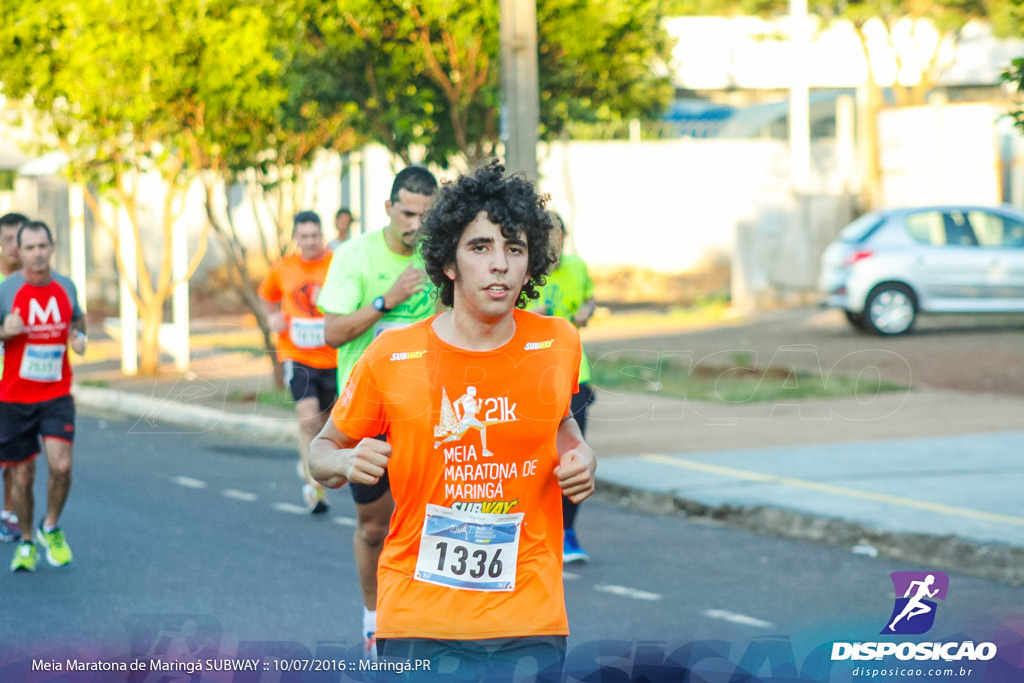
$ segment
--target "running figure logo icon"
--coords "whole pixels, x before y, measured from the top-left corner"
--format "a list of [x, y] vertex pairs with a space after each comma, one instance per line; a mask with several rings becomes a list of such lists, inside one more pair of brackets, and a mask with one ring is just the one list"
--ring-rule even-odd
[[919, 635], [927, 632], [933, 626], [937, 605], [932, 599], [945, 600], [948, 591], [949, 579], [945, 573], [938, 571], [900, 571], [889, 574], [895, 590], [895, 604], [887, 626], [879, 633], [887, 634]]
[[487, 428], [493, 425], [516, 420], [515, 403], [510, 403], [508, 397], [478, 398], [476, 386], [468, 386], [464, 394], [454, 401], [449, 399], [446, 389], [442, 387], [442, 407], [440, 423], [434, 427], [435, 449], [444, 444], [461, 440], [471, 428], [479, 431], [483, 457], [491, 457], [495, 454], [487, 449]]

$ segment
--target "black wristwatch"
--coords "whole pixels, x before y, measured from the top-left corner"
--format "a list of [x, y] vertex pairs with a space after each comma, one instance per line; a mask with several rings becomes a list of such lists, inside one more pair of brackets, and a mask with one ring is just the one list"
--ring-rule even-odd
[[386, 304], [385, 300], [383, 296], [378, 296], [373, 300], [372, 304], [373, 308], [380, 312], [385, 314], [391, 312], [392, 309], [388, 308]]

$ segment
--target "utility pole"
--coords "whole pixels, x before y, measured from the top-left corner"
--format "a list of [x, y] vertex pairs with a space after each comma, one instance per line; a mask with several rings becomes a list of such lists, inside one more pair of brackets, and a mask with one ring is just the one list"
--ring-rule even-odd
[[505, 167], [511, 173], [520, 172], [534, 182], [538, 179], [537, 151], [539, 120], [539, 86], [537, 56], [537, 37], [536, 0], [500, 0], [500, 29], [502, 80], [502, 128], [501, 135], [505, 148]]
[[792, 65], [789, 110], [789, 140], [792, 190], [796, 196], [802, 198], [809, 191], [811, 161], [809, 107], [809, 89], [807, 60], [809, 56], [809, 21], [807, 0], [790, 0], [791, 46], [793, 61]]

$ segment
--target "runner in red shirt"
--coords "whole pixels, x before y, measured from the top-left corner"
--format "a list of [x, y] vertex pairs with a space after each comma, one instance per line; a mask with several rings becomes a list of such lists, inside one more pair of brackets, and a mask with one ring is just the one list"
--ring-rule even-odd
[[[536, 292], [553, 261], [550, 249], [552, 223], [532, 185], [494, 162], [443, 187], [419, 230], [426, 271], [449, 310], [424, 321], [380, 334], [356, 365], [332, 413], [332, 419], [311, 445], [311, 472], [329, 488], [350, 482], [373, 486], [388, 471], [396, 507], [378, 567], [377, 644], [384, 666], [421, 663], [408, 679], [436, 680], [443, 660], [456, 660], [458, 668], [445, 674], [452, 680], [475, 680], [537, 674], [537, 680], [560, 680], [568, 629], [562, 585], [562, 493], [578, 503], [594, 491], [595, 457], [569, 412], [571, 394], [576, 390], [581, 353], [578, 334], [570, 322], [519, 310]], [[386, 444], [372, 437], [386, 432]]]
[[12, 502], [18, 517], [22, 537], [11, 563], [11, 571], [34, 571], [38, 562], [32, 525], [34, 501], [32, 494], [36, 459], [40, 452], [39, 438], [43, 440], [49, 472], [48, 501], [45, 515], [38, 529], [38, 536], [51, 566], [62, 566], [72, 562], [72, 554], [58, 522], [71, 485], [72, 446], [74, 437], [75, 408], [71, 393], [71, 370], [67, 355], [68, 343], [81, 356], [86, 349], [85, 318], [78, 304], [76, 289], [70, 280], [51, 271], [50, 263], [54, 245], [51, 232], [44, 222], [33, 221], [22, 226], [18, 233], [18, 246], [23, 268], [0, 284], [0, 318], [3, 322], [0, 337], [5, 343], [4, 370], [0, 383], [0, 451], [4, 465], [11, 466], [13, 474]]

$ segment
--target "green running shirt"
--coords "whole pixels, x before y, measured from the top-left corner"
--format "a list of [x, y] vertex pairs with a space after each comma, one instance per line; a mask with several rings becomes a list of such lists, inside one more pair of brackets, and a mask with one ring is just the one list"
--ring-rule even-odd
[[[423, 267], [422, 259], [418, 252], [410, 257], [396, 254], [387, 247], [383, 229], [352, 238], [342, 243], [335, 253], [317, 301], [318, 308], [325, 313], [347, 315], [372, 303], [375, 298], [386, 293], [410, 263]], [[424, 289], [400, 304], [364, 333], [338, 349], [338, 390], [344, 386], [354, 366], [374, 338], [383, 330], [403, 326], [427, 318], [435, 312], [433, 286], [428, 283]]]
[[[579, 256], [571, 254], [562, 254], [558, 267], [547, 276], [545, 285], [540, 291], [540, 297], [530, 302], [529, 309], [547, 306], [549, 314], [572, 321], [582, 304], [594, 295], [594, 284], [589, 275], [586, 264]], [[591, 381], [591, 370], [589, 362], [584, 352], [582, 359], [579, 377], [579, 384]]]

